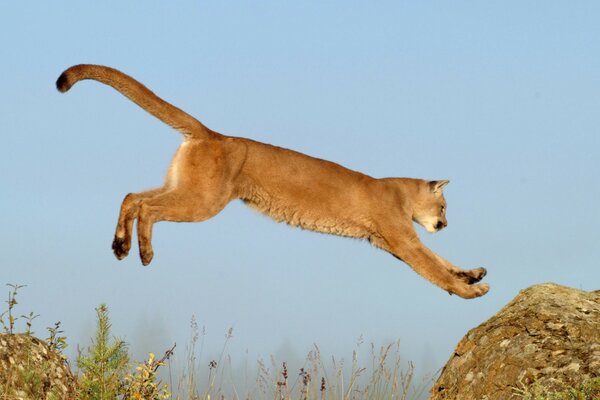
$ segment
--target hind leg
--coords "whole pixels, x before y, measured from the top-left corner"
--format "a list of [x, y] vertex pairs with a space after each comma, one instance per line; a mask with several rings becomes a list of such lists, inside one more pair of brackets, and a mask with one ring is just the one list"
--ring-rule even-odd
[[184, 222], [198, 222], [206, 220], [212, 217], [222, 210], [229, 201], [229, 199], [223, 199], [220, 201], [210, 201], [200, 196], [192, 198], [189, 194], [178, 192], [167, 192], [140, 201], [138, 214], [137, 229], [140, 257], [143, 265], [148, 265], [151, 261], [153, 257], [153, 250], [151, 242], [152, 238], [152, 227], [154, 223], [161, 221]]
[[130, 250], [132, 237], [133, 225], [134, 220], [137, 218], [139, 210], [139, 206], [142, 200], [151, 198], [166, 191], [162, 188], [157, 189], [151, 190], [139, 193], [131, 193], [127, 194], [122, 203], [119, 216], [114, 238], [112, 244], [112, 249], [117, 259], [121, 260], [127, 256]]

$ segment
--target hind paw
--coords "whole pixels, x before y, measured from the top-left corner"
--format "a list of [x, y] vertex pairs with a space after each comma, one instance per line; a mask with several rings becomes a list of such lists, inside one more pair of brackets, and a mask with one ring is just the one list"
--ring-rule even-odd
[[122, 238], [115, 236], [112, 245], [112, 249], [114, 254], [118, 260], [121, 260], [127, 256], [129, 252], [130, 248], [130, 241], [127, 241], [126, 238]]
[[143, 265], [145, 266], [149, 265], [153, 258], [154, 253], [151, 247], [146, 247], [142, 245], [140, 245], [140, 257]]

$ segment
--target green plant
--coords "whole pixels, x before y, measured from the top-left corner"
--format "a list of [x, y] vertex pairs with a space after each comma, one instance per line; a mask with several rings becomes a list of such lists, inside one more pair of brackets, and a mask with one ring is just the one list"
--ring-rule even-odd
[[171, 394], [166, 386], [157, 381], [156, 373], [159, 367], [165, 365], [165, 361], [168, 360], [173, 353], [175, 346], [166, 352], [162, 359], [156, 361], [154, 353], [149, 353], [149, 357], [147, 361], [139, 363], [135, 368], [135, 372], [127, 374], [124, 379], [123, 389], [121, 392], [123, 400], [127, 399], [136, 400], [163, 400], [171, 398]]
[[[169, 399], [171, 395], [167, 387], [157, 380], [156, 374], [159, 367], [165, 364], [173, 353], [175, 346], [166, 352], [162, 359], [156, 360], [154, 354], [150, 352], [148, 360], [132, 364], [130, 362], [126, 343], [121, 339], [114, 337], [110, 337], [111, 326], [107, 306], [102, 304], [96, 309], [97, 317], [97, 323], [96, 336], [86, 354], [79, 352], [77, 363], [80, 373], [78, 380], [78, 400], [85, 400], [158, 400]], [[63, 331], [58, 330], [60, 324], [56, 324], [54, 328], [49, 328], [51, 335], [50, 341], [60, 348], [63, 343], [63, 337], [57, 335]]]
[[[60, 369], [60, 365], [65, 359], [61, 352], [66, 346], [66, 338], [56, 336], [60, 322], [55, 323], [55, 328], [47, 328], [50, 330], [54, 329], [54, 334], [46, 341], [49, 347], [62, 357], [58, 363], [33, 334], [32, 328], [33, 320], [39, 316], [31, 311], [28, 315], [15, 316], [15, 309], [18, 303], [17, 298], [20, 289], [27, 285], [7, 284], [10, 288], [7, 303], [7, 310], [0, 314], [0, 323], [3, 327], [4, 334], [9, 336], [3, 339], [8, 347], [11, 360], [8, 368], [0, 371], [0, 398], [5, 399], [20, 398], [43, 399], [63, 399], [70, 390], [63, 385], [56, 385], [54, 379], [64, 375], [66, 371]], [[25, 320], [25, 332], [17, 333], [16, 324], [19, 319]], [[60, 373], [56, 373], [58, 367]]]
[[538, 381], [528, 384], [522, 384], [517, 387], [513, 388], [515, 395], [525, 400], [596, 400], [600, 399], [600, 376], [586, 381], [576, 386], [569, 385], [556, 381], [552, 382], [556, 389], [548, 389]]
[[[24, 398], [31, 399], [39, 399], [58, 400], [64, 398], [64, 393], [58, 385], [53, 385], [48, 387], [50, 380], [47, 373], [56, 365], [54, 365], [45, 360], [41, 361], [30, 358], [12, 371], [12, 376], [9, 383], [4, 389], [0, 384], [0, 391], [3, 395], [2, 399]], [[18, 393], [19, 397], [12, 397]]]
[[65, 332], [60, 329], [61, 322], [57, 321], [54, 325], [54, 327], [49, 327], [45, 328], [49, 331], [50, 336], [45, 340], [51, 349], [55, 351], [59, 354], [64, 357], [63, 352], [67, 346], [66, 336], [59, 335]]
[[[329, 363], [323, 359], [320, 349], [315, 345], [301, 365], [292, 370], [286, 362], [279, 362], [271, 357], [272, 367], [268, 368], [262, 360], [257, 360], [257, 370], [254, 385], [248, 383], [246, 367], [244, 383], [234, 375], [227, 349], [234, 332], [231, 328], [225, 333], [225, 341], [218, 357], [204, 361], [202, 357], [205, 329], [200, 332], [194, 317], [191, 324], [192, 331], [183, 370], [180, 374], [176, 391], [172, 395], [166, 386], [157, 378], [157, 371], [169, 361], [174, 351], [175, 345], [158, 361], [152, 352], [146, 361], [130, 363], [127, 346], [123, 340], [111, 336], [111, 327], [107, 305], [102, 304], [96, 309], [97, 325], [95, 337], [85, 353], [80, 350], [77, 359], [79, 371], [77, 378], [77, 392], [79, 400], [164, 400], [168, 399], [183, 400], [256, 400], [268, 398], [279, 400], [403, 400], [420, 398], [430, 382], [425, 381], [420, 385], [414, 385], [414, 366], [409, 362], [405, 368], [400, 361], [399, 341], [377, 349], [373, 344], [370, 348], [370, 359], [365, 363], [361, 356], [362, 337], [358, 341], [348, 366], [345, 361], [332, 358]], [[521, 389], [521, 397], [527, 400], [554, 399], [588, 400], [597, 398], [600, 391], [600, 380], [595, 380], [579, 388], [546, 397], [540, 386], [533, 386]], [[43, 364], [34, 366], [27, 364], [21, 371], [12, 373], [18, 381], [20, 387], [32, 398], [40, 398], [44, 384], [42, 376], [47, 367]], [[38, 316], [32, 313], [26, 316], [15, 317], [14, 309], [17, 304], [16, 295], [23, 285], [8, 285], [11, 289], [7, 303], [9, 309], [0, 315], [0, 319], [5, 333], [13, 334], [16, 320], [26, 319], [26, 334], [30, 335], [33, 319]], [[63, 357], [62, 352], [68, 344], [58, 322], [48, 328], [49, 336], [46, 341], [50, 348]], [[6, 394], [15, 388], [0, 384], [0, 398], [9, 398]], [[61, 393], [45, 392], [48, 399], [61, 399]], [[243, 385], [243, 392], [240, 396], [237, 390]], [[209, 368], [205, 375], [200, 368]], [[195, 351], [200, 340], [200, 352]]]
[[[0, 323], [2, 324], [4, 332], [9, 334], [13, 333], [14, 326], [16, 319], [13, 315], [13, 307], [17, 304], [16, 297], [19, 289], [26, 285], [6, 284], [13, 289], [9, 292], [8, 300], [6, 302], [8, 305], [7, 311], [4, 311], [0, 316]], [[4, 317], [8, 314], [8, 322], [5, 322]]]
[[[8, 305], [7, 310], [0, 314], [0, 323], [3, 327], [4, 332], [9, 334], [13, 334], [16, 321], [24, 317], [27, 321], [27, 329], [26, 333], [29, 334], [31, 333], [31, 322], [39, 315], [35, 315], [32, 311], [28, 316], [22, 315], [19, 317], [14, 316], [14, 308], [18, 303], [16, 299], [19, 289], [26, 287], [26, 285], [10, 284], [5, 284], [13, 289], [9, 291], [8, 299], [6, 302]], [[8, 316], [8, 321], [3, 320], [5, 316]]]
[[111, 325], [109, 320], [108, 309], [105, 304], [101, 304], [96, 310], [97, 316], [97, 323], [96, 336], [86, 354], [79, 352], [77, 363], [80, 373], [78, 379], [79, 399], [84, 400], [115, 400], [122, 388], [122, 383], [128, 371], [129, 356], [127, 350], [127, 344], [119, 338], [110, 338], [110, 331]]

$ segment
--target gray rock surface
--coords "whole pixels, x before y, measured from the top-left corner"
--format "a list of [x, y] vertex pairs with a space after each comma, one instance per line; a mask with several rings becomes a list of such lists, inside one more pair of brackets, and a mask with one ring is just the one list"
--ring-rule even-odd
[[0, 334], [0, 398], [14, 400], [70, 399], [74, 398], [75, 381], [69, 368], [62, 356], [51, 349], [46, 342], [30, 335], [24, 334]]
[[535, 382], [548, 390], [558, 390], [565, 385], [574, 386], [600, 376], [600, 291], [587, 292], [549, 283], [533, 286], [521, 291], [514, 299], [489, 320], [468, 332], [459, 343], [432, 389], [430, 400], [449, 399], [471, 400], [519, 398], [513, 389]]

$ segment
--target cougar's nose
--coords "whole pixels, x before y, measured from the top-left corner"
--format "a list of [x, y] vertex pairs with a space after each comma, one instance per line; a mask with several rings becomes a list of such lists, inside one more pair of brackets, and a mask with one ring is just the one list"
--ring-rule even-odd
[[436, 225], [436, 229], [439, 230], [440, 230], [446, 227], [447, 226], [447, 222], [443, 221], [438, 221]]

